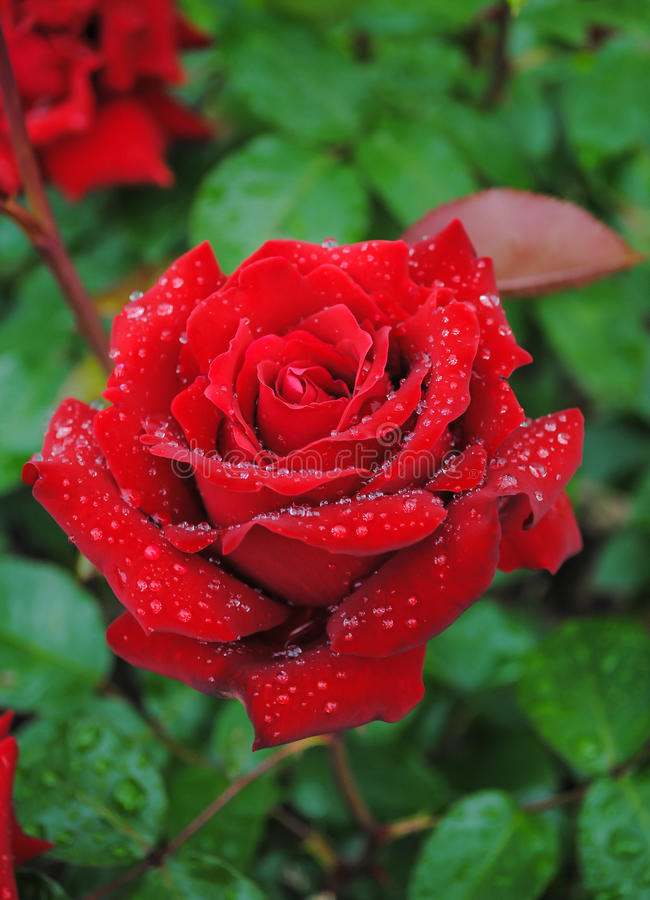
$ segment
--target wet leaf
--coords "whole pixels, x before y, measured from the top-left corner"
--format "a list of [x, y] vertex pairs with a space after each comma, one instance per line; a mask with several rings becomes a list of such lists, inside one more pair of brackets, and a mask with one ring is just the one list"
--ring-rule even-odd
[[139, 741], [127, 738], [108, 722], [88, 714], [72, 716], [70, 722], [43, 720], [30, 725], [19, 732], [20, 762], [16, 782], [16, 808], [25, 829], [54, 842], [57, 847], [50, 853], [54, 858], [86, 866], [108, 867], [127, 864], [144, 857], [156, 842], [162, 824], [166, 801], [163, 783], [157, 767]]
[[587, 889], [600, 898], [628, 898], [632, 900], [649, 900], [650, 891], [650, 769], [616, 779], [601, 779], [591, 786], [583, 803], [578, 822], [578, 849]]
[[604, 773], [629, 759], [650, 736], [650, 638], [635, 622], [623, 619], [604, 618], [591, 620], [566, 622], [537, 648], [528, 659], [525, 673], [519, 686], [519, 697], [522, 708], [545, 740], [580, 773], [585, 775]]
[[462, 221], [480, 256], [493, 258], [499, 291], [504, 295], [534, 296], [584, 284], [636, 265], [643, 259], [619, 236], [585, 210], [569, 202], [554, 197], [507, 188], [494, 188], [461, 198], [430, 211], [404, 233], [403, 237], [409, 244], [434, 235], [456, 217]]
[[211, 856], [203, 856], [196, 858], [184, 854], [171, 860], [162, 868], [148, 873], [142, 880], [141, 884], [132, 895], [132, 900], [161, 900], [166, 897], [170, 900], [206, 900], [209, 896], [221, 900], [264, 900], [265, 895], [255, 884], [222, 860]]
[[557, 867], [558, 841], [552, 825], [544, 818], [530, 816], [519, 810], [511, 798], [497, 791], [486, 791], [463, 798], [455, 804], [422, 847], [413, 874], [408, 895], [409, 900], [431, 900], [440, 896], [448, 900], [468, 900], [479, 897], [483, 900], [533, 900], [541, 895]]
[[6, 557], [0, 560], [0, 706], [10, 706], [20, 710], [35, 710], [50, 713], [53, 707], [63, 709], [69, 708], [73, 700], [88, 695], [108, 672], [110, 665], [110, 655], [104, 638], [104, 626], [94, 600], [70, 575], [54, 566], [32, 560]]
[[342, 243], [359, 239], [364, 231], [366, 219], [366, 197], [354, 170], [327, 155], [310, 152], [277, 137], [262, 136], [231, 156], [209, 173], [199, 190], [192, 209], [190, 227], [193, 242], [210, 241], [223, 268], [230, 271], [265, 241], [272, 238], [288, 238], [319, 242], [332, 237]]

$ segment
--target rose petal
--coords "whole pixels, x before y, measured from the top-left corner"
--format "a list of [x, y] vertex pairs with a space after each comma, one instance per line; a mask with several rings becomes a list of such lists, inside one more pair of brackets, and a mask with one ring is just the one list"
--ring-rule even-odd
[[328, 401], [300, 406], [286, 403], [267, 385], [260, 381], [257, 414], [257, 426], [263, 445], [273, 452], [282, 456], [311, 443], [334, 429], [346, 408], [348, 401], [344, 398], [334, 398]]
[[246, 707], [255, 729], [255, 750], [318, 734], [357, 726], [373, 720], [397, 721], [408, 713], [424, 695], [421, 675], [425, 647], [392, 656], [390, 665], [370, 659], [337, 654], [324, 647], [307, 649], [289, 648], [283, 653], [270, 654], [268, 645], [254, 639], [227, 645], [205, 644], [171, 635], [144, 636], [131, 616], [123, 615], [108, 628], [107, 638], [113, 650], [132, 664], [182, 681], [209, 695], [238, 697]]
[[176, 395], [171, 405], [171, 410], [176, 420], [182, 428], [188, 444], [192, 449], [208, 452], [215, 452], [218, 428], [223, 417], [213, 404], [205, 397], [205, 391], [209, 383], [207, 376], [199, 375], [185, 390]]
[[525, 530], [524, 525], [530, 514], [530, 506], [524, 497], [513, 498], [501, 512], [502, 538], [498, 568], [508, 573], [519, 568], [546, 569], [554, 574], [566, 559], [580, 551], [582, 547], [582, 540], [570, 501], [565, 493], [561, 493], [550, 508], [534, 527]]
[[466, 443], [480, 442], [490, 457], [509, 434], [524, 422], [525, 416], [524, 411], [519, 404], [509, 383], [500, 377], [494, 375], [482, 377], [473, 372], [470, 384], [471, 401], [468, 408], [459, 421]]
[[432, 362], [431, 373], [419, 417], [411, 436], [405, 439], [402, 448], [370, 482], [370, 489], [391, 490], [429, 480], [436, 472], [439, 461], [435, 458], [438, 443], [448, 425], [466, 410], [470, 401], [469, 386], [471, 373], [479, 339], [478, 321], [474, 310], [468, 305], [452, 301], [447, 306], [432, 310], [430, 331], [436, 355]]
[[453, 499], [447, 508], [447, 517], [438, 532], [417, 544], [395, 554], [380, 569], [343, 601], [328, 623], [328, 632], [333, 650], [360, 656], [389, 656], [425, 642], [447, 627], [489, 587], [496, 569], [500, 531], [496, 500], [480, 495], [481, 488]]
[[197, 524], [182, 522], [182, 523], [165, 525], [161, 530], [164, 537], [175, 548], [185, 553], [197, 553], [212, 545], [217, 541], [221, 534], [220, 530], [212, 528], [208, 522], [202, 522]]
[[285, 609], [224, 572], [218, 565], [178, 551], [165, 541], [161, 531], [122, 497], [107, 468], [93, 434], [94, 411], [84, 404], [71, 400], [62, 403], [52, 420], [43, 451], [44, 460], [34, 459], [25, 465], [23, 479], [32, 486], [34, 495], [73, 540], [79, 549], [104, 575], [120, 602], [135, 614], [144, 629], [177, 632], [208, 640], [232, 640], [244, 634], [271, 627], [286, 618]]
[[495, 456], [489, 463], [486, 483], [483, 489], [490, 496], [510, 496], [522, 494], [527, 498], [532, 516], [532, 524], [537, 523], [552, 506], [581, 462], [584, 428], [582, 415], [578, 409], [570, 409], [532, 420], [511, 432], [498, 449]]
[[246, 523], [232, 527], [224, 533], [222, 547], [225, 555], [235, 550], [253, 527], [259, 526], [278, 535], [299, 540], [314, 547], [320, 547], [334, 553], [348, 553], [362, 556], [398, 550], [426, 537], [434, 531], [446, 516], [442, 501], [423, 490], [407, 490], [396, 494], [381, 496], [361, 496], [312, 508], [292, 506], [285, 510], [258, 517]]
[[151, 182], [165, 187], [173, 181], [173, 176], [164, 161], [165, 138], [156, 120], [143, 104], [129, 96], [105, 101], [97, 110], [92, 124], [86, 131], [63, 137], [41, 149], [44, 166], [49, 176], [70, 200], [79, 200], [88, 190], [118, 184]]
[[461, 452], [452, 451], [432, 480], [425, 486], [428, 490], [457, 493], [469, 490], [481, 483], [485, 475], [487, 460], [487, 453], [481, 445], [471, 445]]
[[490, 259], [477, 259], [472, 245], [460, 222], [455, 220], [433, 238], [417, 242], [411, 249], [411, 270], [414, 281], [427, 286], [437, 285], [449, 288], [455, 299], [472, 304], [477, 314], [481, 331], [481, 338], [475, 366], [477, 373], [486, 375], [493, 374], [508, 377], [517, 367], [531, 362], [531, 356], [517, 344], [500, 303]]

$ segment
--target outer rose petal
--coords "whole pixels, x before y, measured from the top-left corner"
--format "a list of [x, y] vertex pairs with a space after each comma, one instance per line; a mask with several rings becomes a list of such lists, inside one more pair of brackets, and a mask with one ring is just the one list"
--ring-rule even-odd
[[411, 248], [411, 275], [417, 283], [429, 286], [436, 284], [450, 288], [456, 300], [472, 303], [479, 317], [481, 329], [481, 342], [475, 369], [484, 376], [490, 373], [507, 377], [518, 367], [531, 361], [530, 355], [517, 345], [500, 303], [491, 261], [487, 259], [477, 259], [474, 249], [460, 221], [456, 218], [441, 232], [432, 238], [420, 241]]
[[167, 460], [156, 459], [143, 447], [139, 439], [146, 427], [148, 417], [156, 413], [167, 417], [173, 400], [183, 388], [177, 370], [180, 342], [190, 310], [224, 279], [208, 242], [204, 242], [178, 259], [142, 297], [127, 304], [113, 322], [110, 353], [116, 362], [104, 395], [115, 405], [97, 414], [95, 421], [95, 433], [113, 475], [122, 489], [138, 493], [140, 509], [162, 521], [200, 521], [204, 516], [193, 484], [178, 477]]
[[311, 735], [354, 727], [375, 719], [398, 721], [419, 702], [423, 694], [421, 675], [425, 646], [392, 656], [390, 661], [340, 655], [324, 647], [302, 650], [290, 647], [283, 653], [271, 653], [269, 646], [256, 638], [228, 645], [206, 644], [172, 635], [144, 636], [131, 616], [123, 615], [108, 628], [107, 638], [113, 650], [132, 664], [180, 680], [205, 693], [218, 696], [235, 696], [243, 702], [255, 728], [255, 749], [297, 740]]
[[509, 434], [490, 462], [484, 492], [491, 496], [511, 496], [521, 494], [525, 496], [532, 514], [532, 524], [537, 523], [551, 507], [565, 487], [581, 461], [583, 436], [583, 416], [578, 409], [570, 409], [530, 421]]
[[473, 373], [470, 383], [470, 404], [460, 421], [464, 439], [468, 442], [480, 442], [490, 457], [496, 450], [510, 433], [524, 422], [525, 414], [508, 382], [498, 376], [491, 375], [483, 377]]
[[530, 513], [530, 507], [524, 497], [514, 498], [501, 513], [502, 538], [498, 568], [508, 573], [518, 568], [547, 569], [554, 574], [566, 559], [582, 549], [582, 540], [570, 501], [565, 493], [562, 493], [536, 525], [527, 530], [523, 526]]
[[219, 566], [177, 550], [165, 540], [160, 530], [123, 499], [108, 470], [93, 435], [94, 410], [72, 399], [60, 406], [51, 423], [43, 451], [44, 460], [26, 463], [23, 479], [34, 487], [33, 494], [73, 540], [81, 551], [104, 575], [121, 603], [136, 614], [143, 629], [168, 631], [208, 640], [233, 640], [245, 634], [273, 627], [287, 618], [285, 609], [223, 571]]
[[485, 449], [479, 445], [471, 445], [458, 454], [451, 453], [445, 463], [430, 482], [426, 486], [428, 490], [459, 493], [475, 487], [482, 482], [486, 471], [487, 455]]
[[294, 506], [282, 511], [260, 516], [244, 524], [232, 527], [224, 533], [222, 541], [223, 552], [227, 554], [235, 550], [253, 527], [257, 526], [282, 536], [296, 539], [311, 546], [324, 548], [334, 554], [343, 553], [365, 556], [397, 550], [423, 539], [433, 532], [445, 518], [446, 512], [441, 500], [422, 490], [406, 490], [397, 494], [381, 496], [361, 496], [311, 508]]
[[117, 184], [149, 182], [163, 186], [169, 185], [174, 179], [164, 160], [165, 138], [157, 121], [143, 104], [134, 99], [126, 97], [107, 101], [98, 108], [93, 122], [87, 131], [61, 138], [42, 150], [45, 168], [49, 176], [70, 200], [77, 200], [91, 189]]
[[392, 556], [387, 563], [343, 601], [328, 623], [328, 632], [333, 650], [364, 656], [387, 656], [421, 644], [445, 629], [490, 586], [497, 565], [500, 530], [496, 500], [482, 496], [478, 488], [453, 500], [447, 508], [447, 517], [439, 531], [427, 539]]
[[178, 139], [207, 139], [214, 136], [213, 129], [207, 121], [165, 93], [156, 85], [147, 85], [140, 90], [137, 95], [155, 118], [163, 132], [167, 141]]
[[[401, 308], [405, 316], [414, 311], [421, 299], [421, 292], [411, 279], [409, 269], [409, 248], [403, 241], [365, 241], [361, 243], [339, 246], [327, 246], [291, 240], [272, 240], [265, 243], [230, 276], [230, 280], [236, 280], [242, 269], [254, 262], [272, 257], [283, 257], [295, 265], [302, 274], [308, 274], [319, 266], [332, 265], [341, 269], [367, 293], [371, 295], [386, 312]], [[395, 322], [393, 315], [388, 317]]]
[[138, 76], [148, 76], [171, 82], [180, 81], [182, 73], [177, 57], [177, 18], [173, 0], [99, 0], [101, 50], [105, 59], [103, 74], [106, 85], [112, 90], [124, 92], [132, 89]]

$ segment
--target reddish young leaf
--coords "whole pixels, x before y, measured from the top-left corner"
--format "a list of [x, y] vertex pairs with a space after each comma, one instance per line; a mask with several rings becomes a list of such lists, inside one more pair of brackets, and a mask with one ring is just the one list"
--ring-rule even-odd
[[559, 198], [508, 188], [492, 188], [451, 202], [431, 210], [404, 233], [403, 239], [411, 245], [436, 234], [455, 219], [460, 219], [479, 254], [493, 259], [498, 287], [501, 295], [534, 296], [588, 283], [616, 272], [630, 268], [643, 260], [643, 256], [632, 249], [622, 238], [583, 209]]

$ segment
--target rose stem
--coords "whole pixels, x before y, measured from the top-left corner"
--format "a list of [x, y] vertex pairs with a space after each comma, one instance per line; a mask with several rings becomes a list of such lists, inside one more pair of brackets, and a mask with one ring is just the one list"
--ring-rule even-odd
[[331, 736], [330, 749], [330, 755], [333, 772], [343, 795], [349, 807], [357, 821], [369, 834], [375, 835], [383, 828], [374, 819], [361, 794], [355, 781], [349, 762], [344, 743], [344, 736], [340, 733], [336, 733]]
[[152, 868], [160, 867], [230, 801], [246, 787], [261, 777], [287, 758], [301, 753], [308, 748], [329, 743], [330, 738], [326, 736], [319, 736], [295, 742], [282, 747], [255, 767], [235, 780], [177, 835], [161, 848], [155, 849], [142, 861], [119, 875], [81, 900], [100, 900]]
[[29, 210], [25, 209], [9, 198], [0, 203], [0, 209], [23, 229], [56, 280], [66, 301], [72, 310], [79, 330], [105, 369], [110, 372], [111, 365], [108, 353], [108, 341], [96, 311], [66, 250], [47, 196], [36, 157], [27, 132], [20, 96], [15, 79], [3, 31], [0, 26], [0, 89], [9, 130]]

